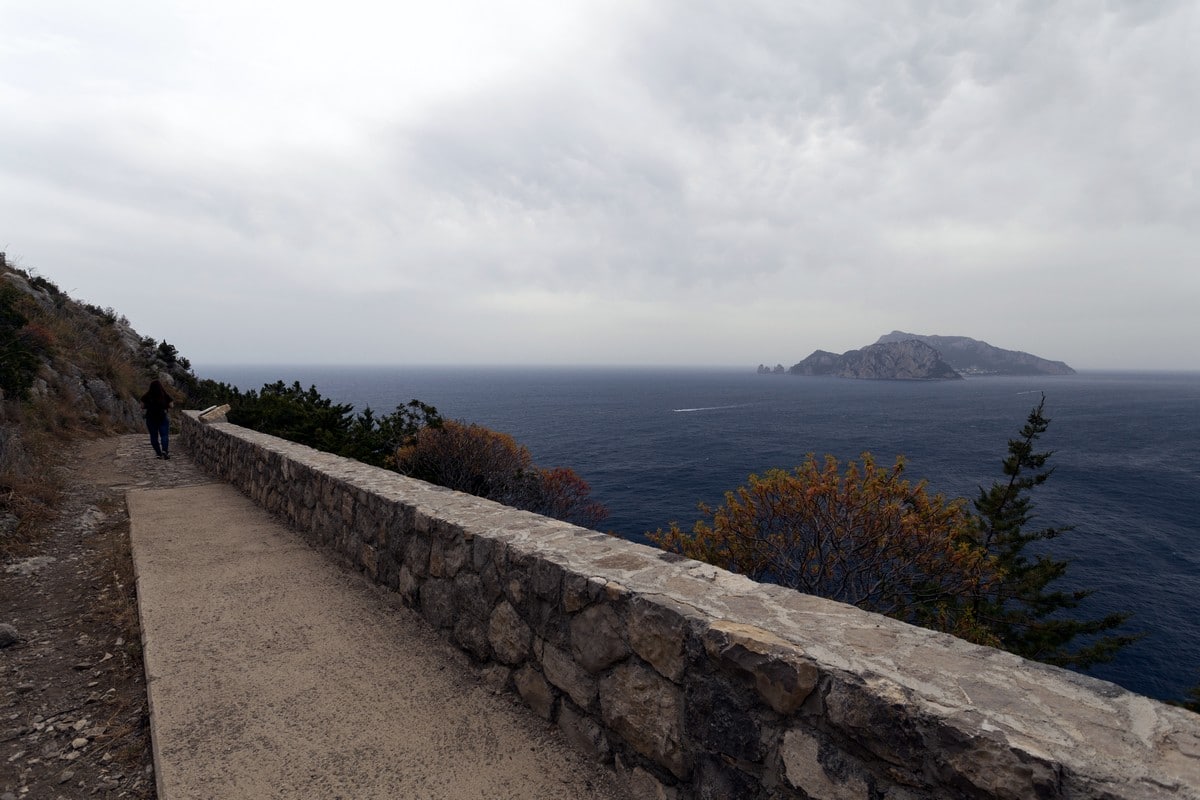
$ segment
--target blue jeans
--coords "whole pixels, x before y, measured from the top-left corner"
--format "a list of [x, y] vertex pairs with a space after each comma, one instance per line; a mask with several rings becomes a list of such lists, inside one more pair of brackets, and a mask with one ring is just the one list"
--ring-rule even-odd
[[159, 421], [154, 421], [148, 418], [146, 421], [151, 443], [155, 451], [156, 455], [166, 457], [169, 453], [169, 417], [164, 414]]

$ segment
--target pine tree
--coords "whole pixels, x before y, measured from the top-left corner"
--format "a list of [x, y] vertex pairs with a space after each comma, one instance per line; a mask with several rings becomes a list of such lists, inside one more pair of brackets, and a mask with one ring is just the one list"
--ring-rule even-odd
[[1025, 550], [1032, 543], [1053, 539], [1074, 529], [1070, 526], [1025, 530], [1033, 518], [1033, 505], [1028, 492], [1048, 480], [1054, 469], [1045, 467], [1053, 451], [1035, 452], [1035, 445], [1051, 421], [1044, 416], [1045, 395], [1031, 412], [1017, 439], [1010, 440], [1003, 465], [1004, 479], [997, 480], [974, 501], [978, 527], [978, 542], [993, 559], [1001, 578], [989, 586], [980, 588], [972, 598], [971, 617], [1005, 649], [1022, 656], [1051, 664], [1082, 669], [1111, 660], [1119, 649], [1140, 637], [1105, 633], [1121, 626], [1130, 615], [1116, 612], [1094, 620], [1075, 620], [1058, 613], [1077, 608], [1092, 590], [1054, 591], [1048, 587], [1064, 575], [1069, 563], [1042, 553], [1030, 557]]

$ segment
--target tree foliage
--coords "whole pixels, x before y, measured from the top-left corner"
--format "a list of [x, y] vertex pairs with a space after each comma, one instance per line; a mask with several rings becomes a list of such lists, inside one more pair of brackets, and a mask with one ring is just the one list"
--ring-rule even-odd
[[388, 468], [423, 480], [586, 527], [597, 527], [608, 515], [604, 506], [590, 497], [590, 486], [570, 468], [541, 468], [535, 464], [529, 451], [510, 436], [477, 425], [443, 420], [435, 407], [415, 399], [381, 417], [368, 408], [356, 414], [350, 404], [338, 404], [323, 396], [314, 385], [305, 390], [298, 382], [288, 385], [281, 381], [264, 385], [260, 390], [243, 392], [228, 384], [200, 379], [188, 403], [196, 407], [229, 403], [229, 422], [370, 464]]
[[1063, 576], [1069, 564], [1043, 552], [1029, 553], [1028, 546], [1060, 536], [1071, 527], [1045, 527], [1028, 530], [1034, 510], [1028, 492], [1048, 480], [1050, 452], [1035, 452], [1035, 444], [1048, 427], [1043, 397], [1016, 438], [1009, 441], [1001, 479], [981, 491], [969, 512], [966, 500], [930, 495], [923, 481], [914, 486], [902, 478], [903, 459], [889, 470], [878, 467], [869, 454], [862, 455], [862, 466], [850, 461], [843, 474], [835, 458], [827, 456], [822, 466], [811, 454], [793, 473], [778, 469], [750, 477], [747, 485], [726, 494], [724, 504], [715, 510], [701, 505], [705, 517], [687, 533], [674, 524], [649, 536], [658, 546], [762, 580], [773, 582], [950, 633], [1048, 663], [1084, 669], [1110, 659], [1137, 636], [1111, 634], [1129, 615], [1116, 613], [1092, 620], [1077, 620], [1066, 615], [1091, 594], [1090, 590], [1054, 591], [1049, 586]]
[[380, 417], [368, 407], [355, 415], [351, 404], [338, 404], [321, 394], [314, 385], [305, 390], [298, 381], [288, 385], [281, 381], [265, 385], [259, 390], [242, 391], [231, 385], [206, 379], [198, 381], [188, 403], [196, 408], [229, 403], [228, 420], [236, 424], [377, 466], [393, 467], [395, 451], [424, 428], [435, 428], [443, 422], [436, 408], [415, 399]]
[[[1032, 409], [1017, 438], [1008, 441], [1008, 453], [1002, 464], [1004, 477], [981, 491], [974, 502], [978, 544], [994, 561], [1001, 580], [979, 587], [969, 598], [970, 614], [1010, 651], [1043, 662], [1082, 669], [1110, 660], [1120, 648], [1136, 640], [1136, 636], [1107, 634], [1127, 621], [1129, 614], [1113, 613], [1094, 620], [1077, 620], [1061, 614], [1076, 608], [1093, 590], [1058, 591], [1048, 588], [1065, 574], [1069, 563], [1042, 552], [1030, 554], [1029, 545], [1053, 539], [1072, 530], [1073, 526], [1028, 528], [1034, 517], [1030, 491], [1044, 483], [1054, 471], [1046, 465], [1053, 452], [1035, 452], [1036, 443], [1048, 428], [1044, 394], [1037, 406]], [[1082, 637], [1086, 644], [1074, 645]]]
[[949, 602], [994, 579], [988, 559], [968, 542], [971, 522], [963, 501], [947, 501], [941, 494], [930, 494], [924, 481], [914, 485], [903, 478], [904, 462], [899, 458], [891, 469], [878, 466], [869, 453], [863, 453], [861, 465], [851, 460], [843, 473], [837, 459], [828, 455], [822, 464], [812, 455], [792, 472], [776, 469], [749, 478], [749, 484], [725, 495], [725, 504], [716, 509], [701, 507], [708, 520], [699, 520], [689, 534], [674, 525], [649, 537], [661, 547], [744, 574], [917, 623], [932, 624], [939, 620], [954, 632], [966, 633], [970, 622], [960, 614], [945, 614]]
[[20, 308], [22, 297], [20, 293], [5, 282], [0, 287], [0, 390], [6, 395], [17, 397], [25, 396], [36, 378], [42, 356], [46, 353], [49, 345], [45, 336], [41, 335], [36, 327], [31, 326], [29, 320]]
[[590, 486], [569, 468], [543, 469], [535, 464], [529, 451], [512, 437], [477, 424], [445, 421], [440, 427], [422, 428], [411, 441], [396, 452], [396, 469], [406, 475], [464, 492], [587, 527], [595, 527], [607, 517], [607, 509], [590, 497]]
[[239, 402], [232, 404], [228, 417], [230, 422], [329, 452], [339, 453], [346, 444], [353, 415], [353, 405], [336, 403], [320, 394], [314, 385], [305, 391], [297, 381], [290, 386], [281, 381], [263, 386], [261, 390], [247, 392]]
[[176, 346], [169, 344], [165, 339], [157, 345], [156, 352], [157, 357], [169, 366], [176, 363], [178, 356], [178, 351]]

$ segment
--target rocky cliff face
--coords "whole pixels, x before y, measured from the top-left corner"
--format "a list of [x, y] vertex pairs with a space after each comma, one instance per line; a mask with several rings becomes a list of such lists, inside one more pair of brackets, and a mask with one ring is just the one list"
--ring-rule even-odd
[[962, 378], [940, 355], [936, 349], [920, 341], [908, 340], [873, 345], [839, 355], [819, 350], [789, 369], [790, 374], [803, 375], [830, 375], [847, 378], [886, 380], [952, 380]]
[[[141, 415], [137, 399], [151, 379], [158, 378], [168, 386], [193, 379], [184, 364], [174, 358], [164, 358], [154, 340], [141, 338], [125, 319], [114, 312], [75, 301], [47, 279], [29, 276], [0, 262], [0, 303], [8, 316], [3, 345], [6, 353], [29, 359], [31, 378], [26, 386], [0, 385], [0, 402], [20, 402], [33, 407], [52, 407], [67, 426], [99, 429], [140, 429]], [[6, 374], [12, 380], [20, 376]]]
[[962, 336], [919, 335], [900, 331], [894, 331], [879, 338], [876, 344], [897, 343], [908, 341], [920, 341], [936, 349], [953, 369], [960, 373], [1006, 375], [1073, 375], [1076, 371], [1061, 361], [1051, 361], [1025, 352], [1001, 349], [982, 341]]

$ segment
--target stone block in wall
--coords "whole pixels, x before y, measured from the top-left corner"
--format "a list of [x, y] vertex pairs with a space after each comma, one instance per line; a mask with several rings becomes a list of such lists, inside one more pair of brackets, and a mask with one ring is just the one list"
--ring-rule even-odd
[[561, 702], [557, 723], [567, 739], [578, 749], [599, 761], [608, 761], [611, 757], [611, 748], [601, 726], [589, 716], [573, 708], [569, 702]]
[[823, 744], [811, 731], [797, 729], [786, 732], [780, 750], [785, 780], [791, 787], [801, 790], [812, 800], [856, 800], [870, 796], [870, 786], [859, 770], [855, 769], [837, 749]]
[[527, 602], [525, 610], [526, 618], [535, 634], [543, 639], [563, 648], [570, 648], [570, 627], [571, 617], [562, 610], [560, 603], [556, 600], [547, 600], [540, 598], [532, 598]]
[[[913, 712], [918, 703], [910, 690], [878, 675], [840, 675], [836, 676], [824, 698], [825, 716], [830, 731], [852, 741], [878, 763], [889, 765], [890, 777], [908, 785], [924, 787], [928, 793], [936, 795], [942, 787], [952, 787], [956, 794], [1011, 800], [1033, 797], [1058, 798], [1073, 796], [1063, 790], [1063, 767], [1045, 755], [1043, 747], [1023, 737], [1013, 741], [1002, 728], [973, 713], [949, 719]], [[1095, 796], [1109, 796], [1106, 791]]]
[[323, 506], [319, 506], [314, 515], [314, 525], [311, 532], [316, 536], [317, 541], [325, 545], [331, 545], [335, 538], [335, 532], [337, 528], [336, 518]]
[[343, 486], [338, 488], [340, 488], [338, 500], [338, 510], [339, 516], [345, 526], [349, 528], [354, 525], [356, 507], [354, 493], [352, 490]]
[[754, 626], [715, 619], [704, 633], [703, 640], [704, 647], [710, 658], [732, 672], [750, 679], [760, 695], [772, 709], [781, 714], [789, 714], [797, 710], [815, 688], [819, 675], [816, 665], [803, 658], [796, 647], [770, 632]]
[[686, 611], [665, 599], [636, 598], [630, 603], [628, 631], [630, 647], [644, 660], [650, 664], [664, 677], [677, 682], [682, 678], [686, 662], [686, 641], [689, 628]]
[[590, 606], [572, 618], [570, 624], [570, 635], [572, 655], [576, 662], [592, 673], [598, 673], [615, 663], [627, 657], [630, 651], [624, 637], [624, 625], [620, 617], [610, 604]]
[[364, 542], [372, 546], [381, 548], [386, 545], [387, 533], [388, 526], [384, 524], [382, 519], [391, 515], [382, 506], [381, 499], [372, 494], [365, 494], [360, 501], [358, 511], [359, 517], [357, 527]]
[[509, 665], [517, 665], [528, 659], [532, 642], [532, 631], [508, 601], [502, 601], [497, 606], [490, 617], [488, 633], [489, 641], [498, 660]]
[[510, 668], [500, 664], [493, 663], [482, 668], [479, 674], [481, 683], [486, 689], [494, 694], [500, 694], [510, 690], [509, 684], [514, 671]]
[[490, 606], [494, 606], [503, 595], [503, 590], [500, 575], [495, 565], [489, 563], [475, 573], [480, 577], [482, 596]]
[[538, 598], [533, 585], [533, 570], [539, 559], [537, 553], [527, 549], [527, 545], [522, 548], [510, 543], [504, 549], [498, 565], [504, 580], [504, 593], [510, 603], [523, 615], [528, 615]]
[[488, 626], [485, 621], [469, 616], [462, 616], [454, 625], [453, 640], [478, 660], [483, 661], [489, 660], [492, 654], [488, 632]]
[[359, 548], [359, 564], [368, 576], [373, 580], [378, 579], [379, 571], [378, 552], [373, 546], [363, 543]]
[[431, 544], [429, 536], [425, 534], [414, 533], [407, 538], [404, 549], [404, 566], [411, 571], [414, 577], [422, 579], [429, 575], [429, 571]]
[[482, 578], [473, 572], [461, 571], [453, 580], [456, 598], [456, 606], [462, 615], [485, 622], [489, 620], [494, 605], [489, 600], [483, 586]]
[[927, 738], [938, 747], [939, 756], [936, 772], [940, 783], [1001, 800], [1015, 800], [1028, 797], [1062, 797], [1062, 767], [1048, 758], [1044, 753], [1026, 746], [1015, 746], [1002, 731], [972, 726], [958, 730], [954, 726], [938, 725], [936, 734]]
[[526, 604], [527, 591], [522, 575], [515, 575], [510, 572], [503, 572], [503, 593], [507, 601], [515, 608], [524, 608]]
[[334, 508], [337, 501], [337, 493], [340, 482], [335, 477], [325, 474], [323, 474], [319, 483], [319, 504], [325, 508], [330, 509]]
[[468, 560], [469, 548], [462, 533], [458, 531], [446, 531], [442, 535], [434, 537], [431, 542], [430, 565], [430, 574], [434, 576], [452, 578], [456, 576]]
[[759, 763], [763, 761], [766, 751], [753, 693], [749, 688], [734, 685], [718, 676], [702, 674], [691, 678], [687, 683], [685, 718], [685, 727], [706, 752], [746, 762]]
[[[757, 777], [742, 770], [727, 759], [716, 756], [707, 755], [698, 759], [695, 769], [692, 789], [697, 800], [729, 800], [733, 798], [761, 798], [766, 796]], [[861, 800], [867, 800], [868, 795], [863, 795]]]
[[538, 560], [533, 563], [530, 573], [533, 592], [539, 598], [557, 603], [560, 598], [563, 579], [563, 569], [559, 565], [547, 560]]
[[418, 600], [421, 582], [416, 577], [406, 563], [397, 572], [395, 591], [399, 594], [407, 606], [415, 606]]
[[449, 628], [454, 626], [457, 610], [453, 583], [447, 580], [432, 578], [422, 584], [419, 591], [419, 600], [422, 616], [432, 625], [438, 628]]
[[437, 536], [433, 536], [430, 541], [429, 570], [430, 577], [437, 578], [449, 577], [445, 567], [445, 543]]
[[558, 688], [569, 695], [574, 703], [579, 707], [586, 710], [594, 708], [598, 687], [596, 679], [574, 661], [568, 653], [551, 643], [545, 643], [541, 649], [541, 663], [543, 672], [547, 679]]
[[532, 710], [540, 716], [548, 720], [552, 720], [555, 700], [553, 690], [545, 679], [535, 668], [528, 664], [514, 672], [513, 679], [518, 692]]
[[680, 800], [681, 794], [676, 787], [666, 785], [645, 769], [639, 766], [630, 769], [618, 760], [617, 771], [629, 796], [638, 800]]
[[471, 548], [472, 567], [475, 572], [481, 574], [490, 566], [495, 568], [497, 559], [502, 557], [503, 542], [486, 536], [477, 536], [472, 539]]
[[681, 778], [687, 773], [683, 744], [683, 696], [680, 688], [651, 669], [632, 662], [627, 662], [618, 666], [608, 675], [601, 679], [599, 688], [602, 720], [607, 727], [614, 731], [640, 753]]
[[573, 614], [585, 608], [603, 597], [604, 580], [576, 573], [572, 573], [564, 576], [562, 591], [562, 606], [566, 612]]
[[[862, 747], [889, 764], [898, 767], [921, 765], [926, 755], [925, 733], [919, 720], [907, 712], [914, 704], [905, 688], [879, 676], [836, 675], [824, 697], [824, 718], [836, 733], [860, 743]], [[878, 736], [878, 731], [888, 731], [887, 737]]]

